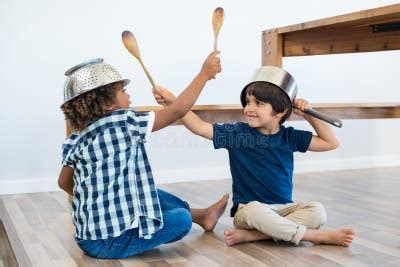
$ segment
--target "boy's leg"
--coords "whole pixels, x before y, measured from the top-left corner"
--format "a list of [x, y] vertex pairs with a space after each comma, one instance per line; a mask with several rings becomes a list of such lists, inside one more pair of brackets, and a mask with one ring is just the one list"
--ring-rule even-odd
[[319, 229], [322, 225], [326, 223], [327, 219], [326, 211], [323, 205], [318, 202], [310, 202], [308, 203], [292, 203], [280, 205], [276, 205], [277, 209], [276, 212], [280, 215], [294, 222], [305, 226], [309, 229]]
[[[306, 227], [300, 224], [291, 221], [281, 216], [269, 205], [260, 203], [256, 201], [253, 201], [239, 208], [234, 218], [234, 226], [239, 229], [232, 229], [225, 231], [225, 238], [228, 245], [232, 245], [236, 243], [257, 240], [273, 238], [279, 240], [283, 240], [292, 242], [298, 244], [303, 237], [306, 231]], [[257, 229], [260, 233], [252, 232]]]
[[[336, 230], [322, 230], [306, 229], [303, 233], [303, 230], [295, 232], [293, 240], [288, 240], [280, 237], [267, 229], [262, 227], [262, 223], [258, 222], [260, 218], [251, 219], [251, 216], [257, 217], [257, 210], [259, 210], [258, 214], [263, 215], [266, 223], [277, 224], [273, 228], [271, 224], [270, 230], [274, 229], [279, 231], [279, 223], [283, 223], [281, 230], [289, 230], [291, 226], [284, 221], [275, 219], [275, 215], [287, 216], [281, 218], [290, 220], [295, 224], [301, 225], [299, 229], [304, 229], [304, 225], [314, 228], [319, 228], [326, 220], [326, 215], [324, 207], [318, 203], [298, 204], [278, 205], [277, 210], [272, 209], [267, 205], [256, 202], [261, 205], [254, 204], [251, 209], [243, 210], [235, 215], [234, 223], [236, 227], [246, 229], [231, 229], [225, 231], [225, 240], [228, 245], [232, 245], [236, 243], [266, 239], [273, 238], [281, 240], [290, 241], [296, 244], [301, 240], [310, 241], [317, 244], [321, 243], [348, 246], [352, 241], [354, 237], [354, 230], [350, 228], [344, 228]], [[262, 205], [266, 206], [262, 208], [256, 206]], [[259, 231], [249, 229], [258, 229]], [[257, 224], [260, 228], [256, 228]]]
[[255, 241], [262, 240], [271, 239], [271, 237], [257, 230], [246, 229], [232, 228], [230, 229], [226, 229], [224, 232], [225, 241], [228, 246], [234, 245], [234, 244], [238, 243]]
[[162, 211], [166, 211], [177, 208], [184, 208], [188, 210], [189, 211], [190, 209], [189, 204], [185, 201], [174, 195], [168, 192], [161, 189], [157, 189], [157, 193], [159, 198], [161, 209]]
[[97, 250], [94, 252], [84, 249], [86, 244], [78, 244], [89, 256], [105, 259], [118, 259], [125, 258], [139, 254], [143, 252], [167, 243], [174, 242], [183, 238], [190, 231], [192, 223], [190, 214], [185, 208], [176, 208], [163, 213], [163, 217], [164, 225], [162, 229], [153, 234], [151, 239], [147, 239], [139, 238], [138, 233], [138, 228], [127, 230], [121, 236], [105, 240], [101, 240], [101, 250]]
[[225, 194], [221, 199], [212, 205], [207, 208], [201, 209], [195, 209], [191, 208], [190, 211], [192, 217], [192, 221], [197, 224], [201, 226], [205, 231], [212, 231], [215, 227], [219, 218], [221, 217], [225, 210], [228, 202], [229, 194]]
[[192, 220], [189, 205], [184, 201], [173, 195], [163, 190], [158, 190], [158, 195], [163, 216], [164, 227], [153, 235], [151, 239], [147, 239], [139, 238], [138, 233], [138, 229], [131, 229], [124, 232], [121, 236], [105, 240], [83, 241], [79, 241], [78, 245], [90, 256], [98, 258], [104, 258], [113, 259], [129, 257], [143, 252], [149, 250], [162, 244], [173, 242], [181, 239], [191, 230]]
[[332, 244], [346, 246], [350, 245], [354, 237], [354, 230], [351, 228], [344, 228], [333, 230], [318, 230], [322, 225], [326, 223], [326, 218], [327, 218], [325, 209], [322, 204], [315, 202], [308, 203], [292, 203], [284, 205], [278, 205], [277, 213], [292, 221], [306, 226], [307, 228], [306, 233], [301, 240], [310, 241], [316, 244], [324, 243], [325, 244]]
[[345, 247], [349, 246], [352, 242], [354, 238], [355, 233], [353, 229], [351, 228], [339, 228], [341, 229], [331, 230], [330, 230], [307, 229], [305, 234], [302, 240], [313, 242], [315, 244], [328, 244], [345, 246]]
[[207, 208], [199, 209], [190, 208], [188, 203], [173, 195], [163, 190], [158, 189], [158, 193], [160, 201], [162, 211], [177, 207], [187, 208], [191, 215], [193, 222], [199, 225], [206, 231], [212, 231], [221, 215], [223, 214], [226, 208], [228, 202], [229, 194], [225, 194], [221, 199], [212, 205]]

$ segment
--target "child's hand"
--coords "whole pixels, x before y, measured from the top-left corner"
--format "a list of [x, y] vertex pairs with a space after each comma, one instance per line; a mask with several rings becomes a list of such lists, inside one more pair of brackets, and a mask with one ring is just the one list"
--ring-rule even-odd
[[310, 103], [304, 99], [302, 99], [298, 98], [300, 99], [295, 99], [293, 103], [294, 110], [293, 110], [295, 114], [300, 116], [304, 116], [304, 110], [312, 108]]
[[208, 78], [208, 80], [214, 77], [215, 77], [216, 74], [221, 72], [221, 68], [220, 59], [217, 55], [221, 52], [217, 51], [214, 51], [209, 55], [203, 64], [200, 73], [204, 75]]
[[164, 105], [168, 106], [175, 101], [176, 97], [170, 91], [165, 88], [160, 86], [156, 86], [153, 91], [153, 94], [157, 103], [164, 106]]

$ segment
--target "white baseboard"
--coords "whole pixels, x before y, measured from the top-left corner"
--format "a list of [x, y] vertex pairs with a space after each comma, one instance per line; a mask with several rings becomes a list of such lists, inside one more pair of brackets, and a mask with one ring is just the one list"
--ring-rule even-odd
[[229, 179], [231, 178], [231, 176], [229, 167], [228, 163], [226, 166], [197, 168], [185, 169], [179, 169], [159, 171], [154, 171], [154, 176], [156, 180], [157, 184], [190, 181], [212, 180]]
[[[295, 167], [295, 173], [317, 172], [339, 170], [383, 167], [400, 166], [400, 155], [382, 155], [384, 156], [366, 157], [362, 157], [339, 159], [307, 160], [297, 161]], [[183, 169], [177, 169], [154, 171], [154, 175], [157, 184], [170, 183], [175, 182], [226, 179], [231, 179], [228, 163], [226, 166]], [[0, 180], [0, 195], [5, 194], [13, 194], [38, 192], [59, 191], [56, 177], [52, 178], [16, 180], [17, 179], [4, 179]]]
[[352, 169], [375, 168], [383, 167], [400, 166], [400, 155], [387, 155], [358, 157], [346, 158], [339, 159], [341, 158], [317, 160], [318, 159], [297, 161], [295, 164], [295, 173], [319, 172], [324, 171], [345, 170]]
[[1, 178], [0, 183], [0, 195], [5, 194], [15, 194], [26, 193], [43, 192], [56, 191], [60, 190], [58, 186], [57, 177], [52, 178], [34, 179], [35, 178], [29, 179], [16, 179], [4, 180], [4, 178]]

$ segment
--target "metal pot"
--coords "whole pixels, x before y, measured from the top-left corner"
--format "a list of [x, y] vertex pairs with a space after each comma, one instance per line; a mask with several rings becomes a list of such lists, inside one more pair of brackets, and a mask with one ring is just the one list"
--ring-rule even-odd
[[[246, 96], [244, 95], [247, 87], [255, 82], [267, 82], [275, 85], [285, 92], [292, 104], [296, 97], [298, 89], [297, 90], [297, 85], [294, 79], [288, 72], [281, 68], [274, 66], [264, 66], [256, 70], [253, 76], [252, 81], [244, 87], [241, 93], [241, 101], [243, 106], [244, 104], [243, 100]], [[337, 127], [341, 128], [343, 124], [340, 120], [326, 115], [316, 111], [312, 109], [307, 109], [303, 112], [305, 113], [319, 119], [331, 124]]]
[[123, 82], [124, 86], [128, 84], [130, 80], [122, 78], [115, 68], [108, 64], [104, 63], [102, 58], [98, 58], [84, 62], [73, 67], [67, 70], [64, 74], [68, 77], [65, 83], [64, 90], [64, 103], [76, 97], [99, 87], [112, 83], [119, 82]]

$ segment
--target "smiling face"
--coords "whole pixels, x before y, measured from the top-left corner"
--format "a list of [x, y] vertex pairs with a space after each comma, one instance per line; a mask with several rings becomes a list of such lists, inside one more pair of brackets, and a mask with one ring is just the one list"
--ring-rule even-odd
[[273, 84], [261, 81], [257, 81], [249, 84], [241, 91], [240, 100], [244, 109], [244, 113], [248, 121], [250, 127], [256, 128], [267, 134], [279, 129], [279, 125], [285, 122], [286, 119], [290, 116], [292, 108], [289, 97], [280, 88]]
[[257, 129], [264, 133], [269, 134], [275, 131], [279, 128], [279, 122], [285, 113], [276, 113], [270, 104], [259, 100], [252, 95], [246, 95], [246, 104], [244, 108], [244, 114], [247, 120], [250, 127]]

